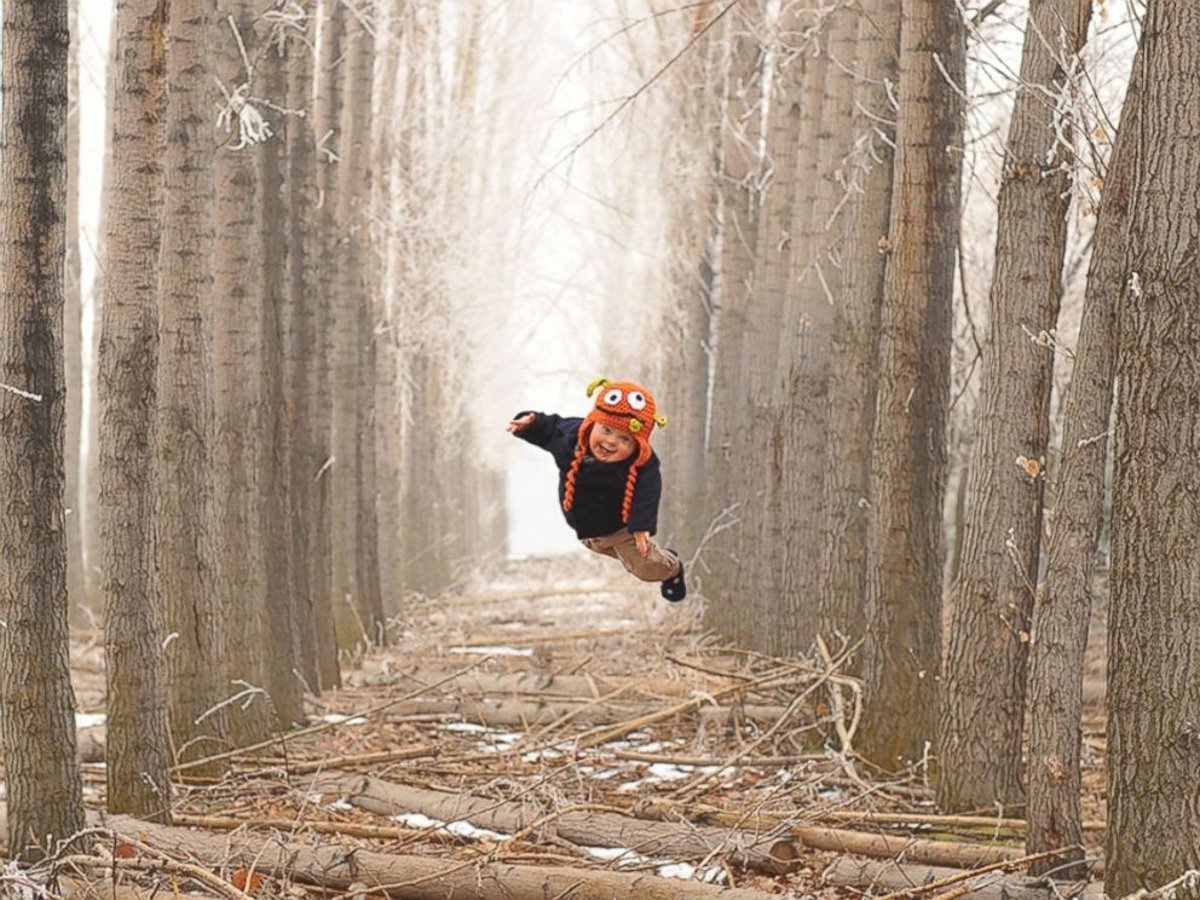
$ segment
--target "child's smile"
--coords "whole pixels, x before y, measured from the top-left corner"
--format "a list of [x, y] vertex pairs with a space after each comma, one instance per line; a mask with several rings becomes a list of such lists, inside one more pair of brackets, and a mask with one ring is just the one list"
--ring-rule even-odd
[[589, 450], [597, 460], [607, 463], [614, 463], [621, 462], [629, 458], [636, 448], [636, 443], [633, 437], [627, 433], [613, 428], [599, 421], [591, 430], [588, 436]]

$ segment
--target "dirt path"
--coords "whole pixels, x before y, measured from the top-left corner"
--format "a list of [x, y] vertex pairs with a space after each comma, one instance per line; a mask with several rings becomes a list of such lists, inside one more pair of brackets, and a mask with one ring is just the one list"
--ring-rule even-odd
[[[322, 846], [349, 846], [401, 860], [419, 857], [453, 867], [530, 866], [676, 880], [675, 894], [709, 882], [765, 894], [839, 896], [827, 881], [833, 861], [903, 858], [910, 863], [976, 868], [1021, 856], [1021, 834], [993, 812], [973, 820], [936, 818], [919, 771], [900, 782], [880, 782], [851, 755], [857, 685], [824, 662], [771, 659], [725, 649], [701, 632], [696, 604], [671, 605], [603, 560], [583, 556], [509, 563], [488, 581], [447, 599], [413, 599], [394, 631], [392, 648], [346, 664], [343, 689], [308, 699], [311, 729], [235, 758], [230, 776], [216, 784], [190, 784], [179, 791], [175, 823], [252, 840], [276, 834]], [[99, 709], [103, 694], [103, 659], [97, 647], [77, 646], [73, 652], [81, 709]], [[314, 876], [276, 872], [270, 888], [305, 892]], [[90, 802], [102, 804], [102, 769], [85, 766]]]

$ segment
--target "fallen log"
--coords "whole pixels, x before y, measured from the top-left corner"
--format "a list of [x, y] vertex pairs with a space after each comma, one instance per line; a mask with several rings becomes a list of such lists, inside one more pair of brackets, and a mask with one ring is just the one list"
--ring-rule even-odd
[[[356, 885], [363, 892], [380, 893], [399, 900], [510, 900], [514, 897], [569, 897], [575, 900], [766, 900], [773, 895], [746, 889], [732, 889], [651, 875], [565, 867], [515, 865], [479, 860], [448, 860], [379, 853], [345, 845], [285, 843], [276, 836], [237, 834], [216, 836], [150, 823], [124, 816], [111, 816], [105, 824], [114, 831], [171, 856], [186, 857], [212, 868], [242, 868], [269, 877], [281, 877], [342, 892]], [[122, 860], [113, 860], [118, 869]]]
[[1045, 878], [1036, 878], [993, 872], [974, 874], [962, 869], [875, 860], [859, 860], [839, 856], [820, 876], [823, 883], [832, 886], [876, 889], [895, 893], [910, 892], [915, 896], [926, 886], [957, 878], [962, 879], [958, 889], [965, 889], [963, 895], [984, 900], [1050, 900], [1063, 896], [1071, 896], [1077, 900], [1102, 900], [1104, 886], [1099, 882], [1089, 882], [1084, 885], [1050, 881]]
[[[636, 690], [640, 693], [673, 696], [684, 695], [695, 686], [683, 680], [662, 678], [646, 679], [596, 677], [585, 675], [552, 674], [522, 671], [510, 673], [468, 673], [458, 676], [446, 685], [447, 689], [458, 695], [467, 694], [490, 695], [533, 694], [564, 698], [595, 699], [622, 689]], [[432, 680], [428, 672], [420, 671], [419, 676], [402, 672], [353, 672], [346, 677], [350, 685], [382, 685], [398, 683], [419, 687], [422, 681]]]
[[315, 777], [307, 782], [312, 789], [346, 798], [349, 803], [380, 815], [391, 816], [404, 812], [418, 813], [443, 822], [467, 821], [478, 827], [506, 834], [524, 833], [545, 825], [559, 837], [577, 845], [626, 848], [645, 856], [695, 860], [725, 857], [740, 867], [778, 875], [792, 870], [797, 864], [799, 853], [792, 841], [774, 834], [670, 822], [643, 821], [620, 813], [591, 810], [569, 810], [550, 813], [529, 802], [492, 800], [465, 794], [450, 794], [388, 782], [365, 776], [332, 775]]
[[[790, 824], [789, 818], [778, 812], [760, 810], [750, 814], [705, 808], [699, 819], [706, 823], [737, 828], [751, 820], [762, 829], [784, 829], [804, 846], [811, 849], [879, 858], [901, 858], [913, 862], [970, 869], [985, 865], [1018, 859], [1025, 853], [1022, 848], [964, 842], [940, 841], [816, 826]], [[631, 812], [638, 817], [663, 821], [678, 821], [689, 817], [689, 806], [673, 801], [657, 798], [638, 803]]]

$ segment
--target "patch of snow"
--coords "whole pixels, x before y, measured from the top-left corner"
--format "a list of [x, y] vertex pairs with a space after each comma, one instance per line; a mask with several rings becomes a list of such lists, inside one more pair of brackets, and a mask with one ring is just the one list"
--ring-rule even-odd
[[463, 647], [448, 647], [448, 653], [464, 655], [520, 656], [525, 657], [532, 656], [534, 651], [528, 648], [496, 647], [483, 646], [479, 647]]
[[351, 811], [355, 808], [345, 797], [339, 797], [338, 799], [330, 803], [327, 808], [342, 811]]
[[465, 733], [483, 733], [489, 730], [486, 726], [470, 722], [452, 722], [445, 723], [440, 726], [443, 730]]
[[106, 714], [102, 713], [76, 713], [75, 718], [77, 728], [85, 728], [93, 726], [105, 724], [106, 720]]
[[456, 821], [447, 824], [444, 829], [450, 833], [459, 836], [477, 839], [510, 840], [512, 835], [497, 832], [477, 827], [466, 821]]
[[551, 748], [540, 750], [533, 750], [522, 754], [522, 759], [527, 762], [534, 762], [551, 759], [561, 758], [563, 754], [561, 752]]
[[444, 823], [439, 820], [435, 820], [418, 813], [401, 813], [391, 816], [393, 820], [407, 827], [419, 829], [423, 829], [437, 827], [441, 827]]
[[693, 880], [711, 884], [721, 884], [725, 883], [727, 876], [725, 871], [719, 867], [710, 867], [702, 871], [687, 863], [671, 863], [658, 867], [657, 874], [662, 877], [689, 880]]
[[329, 713], [321, 717], [321, 721], [333, 724], [360, 725], [365, 725], [369, 723], [366, 718], [359, 716], [352, 717], [336, 713]]
[[473, 839], [491, 839], [501, 841], [512, 839], [510, 835], [480, 828], [462, 820], [447, 823], [431, 818], [419, 813], [402, 813], [392, 816], [393, 820], [408, 827], [420, 829], [426, 829], [433, 828], [440, 832]]
[[582, 848], [591, 856], [606, 861], [616, 861], [622, 865], [637, 865], [646, 862], [646, 858], [627, 848], [589, 847]]

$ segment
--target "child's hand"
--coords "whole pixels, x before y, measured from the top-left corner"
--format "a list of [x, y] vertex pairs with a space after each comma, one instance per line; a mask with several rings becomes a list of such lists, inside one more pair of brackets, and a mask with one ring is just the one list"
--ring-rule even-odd
[[640, 555], [647, 557], [650, 547], [650, 536], [648, 532], [643, 531], [639, 531], [633, 533], [636, 548]]
[[535, 419], [534, 413], [528, 413], [520, 417], [509, 422], [507, 428], [507, 433], [515, 433], [522, 430], [532, 424]]

